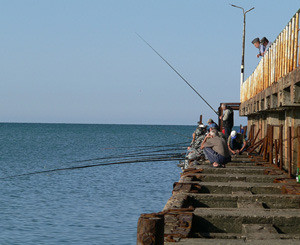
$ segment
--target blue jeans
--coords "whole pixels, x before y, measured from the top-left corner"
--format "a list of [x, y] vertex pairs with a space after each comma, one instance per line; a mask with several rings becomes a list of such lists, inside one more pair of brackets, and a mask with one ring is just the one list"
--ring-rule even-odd
[[219, 154], [212, 149], [212, 148], [207, 147], [203, 149], [205, 154], [207, 158], [210, 162], [211, 164], [215, 162], [217, 162], [219, 164], [225, 164], [229, 162], [230, 160], [231, 162], [231, 157], [229, 156], [230, 157], [225, 157]]

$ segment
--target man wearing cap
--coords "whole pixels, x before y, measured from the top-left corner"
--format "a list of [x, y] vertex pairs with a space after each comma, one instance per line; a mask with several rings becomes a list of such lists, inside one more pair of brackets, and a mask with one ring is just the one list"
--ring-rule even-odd
[[186, 157], [188, 160], [204, 160], [205, 158], [203, 151], [200, 148], [200, 146], [205, 137], [205, 135], [207, 132], [206, 126], [205, 126], [200, 122], [198, 122], [198, 126], [194, 133], [193, 134], [193, 139], [190, 146], [187, 148], [187, 152]]
[[208, 129], [211, 130], [213, 128], [219, 130], [219, 126], [212, 120], [214, 119], [209, 119], [207, 123], [208, 123]]
[[246, 147], [246, 141], [244, 137], [241, 133], [237, 133], [236, 131], [232, 131], [228, 140], [227, 145], [228, 143], [228, 148], [232, 154], [241, 154], [244, 150]]
[[254, 38], [256, 39], [253, 39], [252, 43], [255, 47], [259, 49], [259, 54], [258, 52], [257, 57], [258, 59], [261, 55], [262, 57], [265, 51], [265, 46], [260, 44], [260, 39], [258, 38]]
[[205, 134], [207, 130], [206, 129], [206, 125], [205, 127], [202, 123], [198, 122], [198, 126], [194, 132], [192, 136], [193, 136], [193, 138], [191, 144], [192, 146], [195, 143], [200, 136]]
[[226, 142], [224, 138], [218, 136], [216, 130], [212, 130], [205, 138], [202, 143], [201, 146], [207, 158], [212, 165], [217, 168], [218, 167], [225, 167], [225, 164], [231, 161], [231, 159], [228, 148], [226, 145]]
[[264, 47], [264, 51], [262, 55], [263, 56], [267, 51], [272, 44], [272, 42], [268, 42], [270, 41], [265, 37], [263, 37], [260, 41], [260, 45]]

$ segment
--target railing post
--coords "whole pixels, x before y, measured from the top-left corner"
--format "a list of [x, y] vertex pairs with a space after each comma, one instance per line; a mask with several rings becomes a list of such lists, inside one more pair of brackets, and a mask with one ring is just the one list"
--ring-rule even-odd
[[263, 159], [265, 162], [267, 159], [268, 148], [269, 134], [269, 125], [268, 123], [267, 127], [265, 139], [265, 146], [264, 150]]
[[138, 221], [137, 232], [137, 245], [159, 245], [164, 244], [164, 217], [165, 216], [154, 213], [152, 214], [141, 214], [141, 215]]
[[275, 162], [276, 166], [280, 166], [278, 164], [278, 145], [279, 145], [277, 140], [276, 138], [274, 142], [275, 150]]
[[274, 132], [273, 127], [273, 125], [270, 125], [269, 128], [270, 132], [269, 133], [269, 164], [272, 164], [273, 162], [273, 130]]
[[289, 177], [291, 177], [291, 173], [292, 157], [292, 143], [291, 134], [292, 130], [291, 127], [288, 127], [287, 132], [287, 142], [288, 150], [287, 148], [288, 156], [288, 171]]
[[297, 131], [298, 144], [297, 155], [297, 168], [298, 176], [295, 177], [298, 177], [298, 183], [300, 182], [299, 178], [300, 164], [300, 126], [298, 126]]
[[280, 125], [279, 132], [279, 148], [280, 160], [279, 158], [280, 164], [280, 168], [282, 171], [283, 165], [283, 125]]

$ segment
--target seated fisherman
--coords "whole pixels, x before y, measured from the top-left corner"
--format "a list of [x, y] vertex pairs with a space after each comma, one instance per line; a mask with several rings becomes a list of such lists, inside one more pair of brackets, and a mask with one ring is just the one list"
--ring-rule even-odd
[[224, 138], [224, 139], [226, 143], [226, 138], [224, 133], [223, 133], [218, 130], [218, 126], [215, 124], [211, 124], [213, 125], [209, 128], [209, 132], [214, 131], [216, 131], [217, 136]]
[[225, 167], [225, 164], [232, 160], [231, 159], [228, 149], [226, 145], [226, 141], [221, 137], [218, 136], [216, 130], [212, 130], [205, 138], [202, 143], [201, 145], [201, 149], [203, 149], [208, 159], [213, 166], [214, 167]]
[[228, 143], [227, 141], [228, 147], [229, 149], [232, 154], [240, 154], [245, 150], [246, 146], [246, 141], [244, 137], [241, 133], [237, 133], [236, 131], [232, 131], [229, 138], [228, 139]]
[[260, 44], [260, 40], [259, 38], [255, 38], [252, 42], [252, 43], [255, 47], [259, 49], [259, 53], [257, 54], [257, 58], [259, 58], [259, 57], [264, 55], [265, 50], [265, 46]]
[[218, 127], [217, 123], [214, 122], [213, 119], [209, 119], [207, 123], [208, 123], [208, 125], [209, 129], [213, 128], [217, 128], [215, 129], [219, 130], [219, 125]]
[[205, 126], [199, 122], [198, 121], [198, 126], [194, 132], [193, 134], [193, 138], [191, 143], [191, 147], [197, 148], [194, 146], [196, 146], [198, 141], [199, 141], [199, 137], [204, 136], [202, 135], [206, 135], [205, 134], [207, 130], [206, 131], [206, 126]]
[[265, 37], [263, 37], [260, 41], [260, 46], [261, 44], [264, 48], [264, 51], [262, 55], [263, 56], [267, 51], [272, 44], [272, 42], [268, 42], [270, 41]]
[[206, 126], [205, 126], [199, 122], [198, 121], [198, 126], [194, 133], [193, 134], [193, 139], [190, 146], [187, 149], [186, 159], [191, 160], [205, 160], [205, 157], [203, 152], [200, 148], [201, 144], [204, 139], [207, 132]]

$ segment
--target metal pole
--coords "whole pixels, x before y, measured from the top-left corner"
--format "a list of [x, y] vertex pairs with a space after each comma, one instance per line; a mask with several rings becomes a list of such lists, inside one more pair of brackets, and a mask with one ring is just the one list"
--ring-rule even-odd
[[240, 85], [242, 85], [244, 81], [244, 65], [245, 49], [245, 33], [246, 19], [246, 15], [244, 12], [243, 17], [244, 15], [243, 26], [243, 39], [242, 54], [241, 69]]
[[252, 10], [254, 9], [254, 7], [246, 11], [242, 7], [235, 5], [231, 4], [229, 4], [233, 7], [241, 9], [243, 12], [243, 36], [242, 53], [241, 70], [240, 85], [242, 85], [244, 81], [244, 65], [245, 49], [245, 41], [246, 25], [246, 14]]

